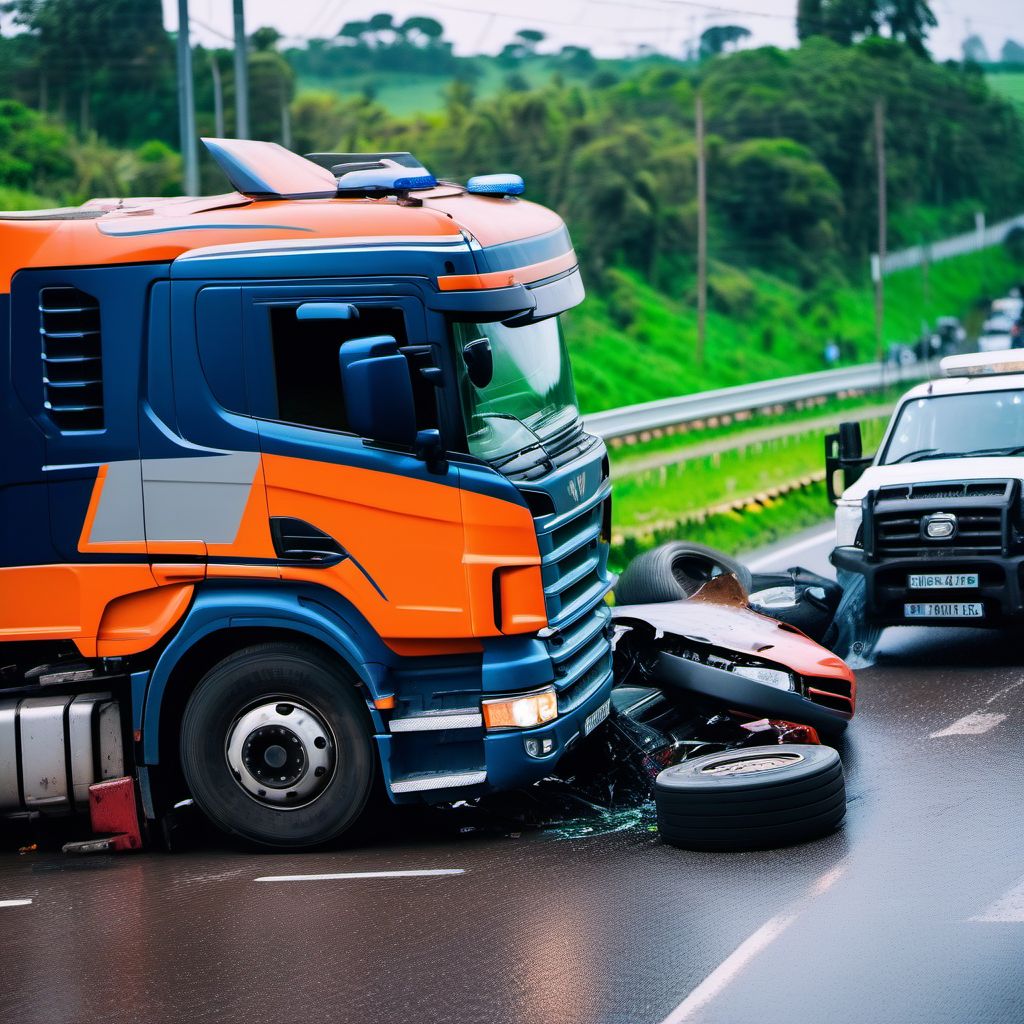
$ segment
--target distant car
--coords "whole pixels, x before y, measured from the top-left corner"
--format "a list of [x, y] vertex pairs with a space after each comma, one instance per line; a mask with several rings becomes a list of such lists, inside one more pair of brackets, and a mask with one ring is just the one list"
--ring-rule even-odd
[[1024, 298], [1017, 296], [1007, 296], [993, 301], [991, 305], [991, 314], [994, 316], [998, 314], [1005, 314], [1012, 320], [1018, 320], [1024, 313]]
[[953, 316], [945, 316], [937, 318], [934, 337], [939, 337], [939, 350], [942, 355], [951, 354], [960, 350], [967, 338], [967, 333], [960, 320]]
[[1016, 322], [1010, 317], [1004, 314], [999, 314], [988, 319], [983, 326], [982, 331], [978, 339], [978, 351], [983, 352], [988, 352], [1004, 350], [1012, 348], [1014, 344], [1013, 330]]

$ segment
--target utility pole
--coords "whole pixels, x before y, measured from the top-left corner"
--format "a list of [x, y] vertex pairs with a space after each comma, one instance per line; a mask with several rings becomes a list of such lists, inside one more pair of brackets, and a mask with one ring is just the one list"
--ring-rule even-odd
[[219, 138], [225, 136], [223, 93], [223, 85], [216, 51], [210, 51], [210, 66], [212, 78], [214, 105], [214, 135]]
[[233, 0], [234, 28], [234, 42], [236, 115], [235, 138], [248, 139], [250, 134], [249, 121], [249, 88], [246, 33], [245, 34], [244, 0]]
[[195, 121], [192, 69], [192, 57], [189, 36], [189, 19], [188, 0], [178, 0], [177, 71], [181, 147], [184, 166], [184, 188], [187, 195], [195, 196], [199, 194], [198, 154]]
[[698, 228], [697, 249], [697, 330], [696, 360], [699, 366], [704, 360], [706, 332], [707, 280], [707, 206], [706, 183], [706, 162], [704, 128], [704, 114], [702, 98], [699, 92], [696, 97], [695, 107], [697, 161], [696, 169], [697, 175]]
[[877, 170], [878, 221], [877, 228], [877, 271], [875, 283], [875, 308], [876, 360], [881, 363], [883, 359], [884, 323], [884, 273], [887, 250], [887, 201], [886, 186], [885, 117], [884, 99], [879, 98], [875, 100], [874, 113], [874, 127]]

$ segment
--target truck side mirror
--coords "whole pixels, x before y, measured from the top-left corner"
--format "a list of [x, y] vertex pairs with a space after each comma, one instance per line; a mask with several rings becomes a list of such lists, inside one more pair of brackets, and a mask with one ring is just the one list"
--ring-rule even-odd
[[826, 488], [830, 503], [837, 504], [841, 494], [859, 478], [872, 461], [872, 457], [864, 457], [860, 422], [842, 422], [837, 433], [825, 435]]
[[861, 459], [863, 455], [861, 424], [857, 421], [839, 423], [839, 458], [843, 461], [855, 461]]
[[396, 340], [389, 336], [375, 336], [346, 342], [339, 348], [339, 360], [345, 404], [350, 428], [364, 438], [393, 444], [414, 445], [417, 437], [415, 404], [408, 361], [399, 351]]
[[493, 354], [490, 342], [487, 337], [482, 337], [467, 343], [463, 349], [463, 358], [465, 362], [469, 379], [474, 386], [479, 389], [487, 387], [493, 379]]

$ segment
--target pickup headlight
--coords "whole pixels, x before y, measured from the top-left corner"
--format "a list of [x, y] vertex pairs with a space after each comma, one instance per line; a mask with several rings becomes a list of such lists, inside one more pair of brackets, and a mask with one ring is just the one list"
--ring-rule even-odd
[[835, 517], [836, 527], [836, 545], [840, 547], [845, 546], [855, 546], [858, 533], [862, 527], [863, 513], [861, 504], [839, 504], [836, 509]]
[[768, 686], [782, 690], [794, 690], [794, 677], [788, 672], [763, 666], [753, 666], [737, 665], [731, 670], [736, 674]]

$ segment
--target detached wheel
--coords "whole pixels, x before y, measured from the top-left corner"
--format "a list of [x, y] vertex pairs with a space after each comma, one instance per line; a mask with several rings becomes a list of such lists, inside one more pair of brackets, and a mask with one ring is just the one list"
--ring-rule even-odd
[[339, 666], [311, 650], [296, 644], [265, 644], [245, 648], [216, 665], [201, 681], [186, 705], [180, 743], [181, 765], [192, 796], [199, 807], [221, 830], [272, 848], [299, 848], [319, 845], [338, 836], [356, 821], [366, 804], [373, 783], [376, 763], [368, 716], [352, 680]]
[[736, 850], [785, 846], [830, 833], [842, 822], [846, 811], [845, 785], [840, 757], [834, 749], [823, 746], [785, 744], [773, 746], [751, 747], [696, 758], [660, 772], [654, 787], [658, 825], [662, 838], [672, 845], [695, 850]]
[[625, 569], [614, 590], [617, 605], [634, 605], [675, 601], [691, 597], [706, 583], [718, 575], [735, 574], [744, 589], [749, 591], [752, 579], [749, 569], [715, 549], [700, 544], [678, 541], [664, 544], [634, 558]]

